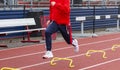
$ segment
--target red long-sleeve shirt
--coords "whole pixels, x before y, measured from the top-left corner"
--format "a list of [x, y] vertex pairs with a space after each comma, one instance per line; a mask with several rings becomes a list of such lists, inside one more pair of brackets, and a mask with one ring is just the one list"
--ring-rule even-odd
[[[54, 20], [54, 21], [58, 23], [56, 24], [63, 24], [68, 25], [70, 22], [70, 0], [54, 0], [50, 0], [50, 20]], [[51, 3], [52, 1], [56, 2], [54, 6], [51, 5]]]

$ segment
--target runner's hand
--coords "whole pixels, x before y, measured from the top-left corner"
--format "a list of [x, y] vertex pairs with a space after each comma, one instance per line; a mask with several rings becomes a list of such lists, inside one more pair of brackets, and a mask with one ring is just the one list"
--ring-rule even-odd
[[54, 1], [52, 1], [51, 4], [53, 6], [57, 3]]

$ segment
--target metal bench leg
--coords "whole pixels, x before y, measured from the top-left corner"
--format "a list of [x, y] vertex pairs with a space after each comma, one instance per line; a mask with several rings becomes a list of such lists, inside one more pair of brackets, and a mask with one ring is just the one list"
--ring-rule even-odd
[[28, 40], [24, 40], [20, 41], [24, 43], [27, 42], [39, 43], [41, 41], [35, 40], [31, 40], [30, 37], [30, 32], [28, 32], [27, 39]]

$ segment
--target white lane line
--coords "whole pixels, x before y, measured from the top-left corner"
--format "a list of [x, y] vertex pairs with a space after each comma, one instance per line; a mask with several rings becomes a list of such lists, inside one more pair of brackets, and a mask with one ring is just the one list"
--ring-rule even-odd
[[[5, 58], [1, 58], [0, 61], [12, 59], [23, 57], [35, 55], [43, 53], [45, 53], [45, 51], [41, 51], [43, 52], [38, 52], [32, 53], [21, 55], [9, 57]], [[65, 49], [71, 48], [69, 47], [65, 47], [67, 48], [63, 48], [55, 49], [54, 51]]]
[[[33, 67], [38, 66], [45, 64], [47, 64], [51, 62], [49, 61], [45, 61], [47, 62], [43, 62], [34, 64], [21, 67], [19, 67], [20, 70]], [[83, 53], [81, 54], [72, 56], [64, 57], [67, 58], [74, 58], [83, 56], [87, 53]], [[107, 49], [103, 49], [101, 50], [107, 51], [112, 49], [110, 48], [105, 48]], [[119, 47], [118, 46], [118, 48], [119, 48]]]
[[[24, 47], [15, 47], [15, 48], [3, 49], [0, 50], [1, 51], [5, 51], [18, 49], [22, 48], [26, 48]], [[36, 47], [38, 45], [39, 46], [40, 45], [44, 45], [44, 43], [42, 44], [36, 44]], [[35, 46], [35, 43], [34, 45], [28, 46], [26, 47], [31, 47]], [[108, 36], [106, 35], [101, 35], [100, 37], [104, 36]], [[116, 34], [120, 34], [118, 33], [113, 33]], [[110, 34], [108, 35], [112, 35], [114, 34]], [[53, 42], [56, 43], [58, 42]], [[83, 39], [82, 37], [81, 39]]]
[[[24, 47], [15, 47], [13, 48], [5, 49], [1, 49], [0, 52], [3, 51], [14, 50], [22, 48], [26, 48]], [[39, 45], [44, 45], [45, 43], [41, 44], [36, 44], [36, 46]], [[35, 45], [29, 45], [31, 46], [26, 46], [29, 47], [33, 47]], [[55, 41], [54, 43], [56, 43]], [[102, 36], [102, 35], [101, 34], [101, 36]], [[105, 35], [104, 34], [104, 36], [105, 36]], [[81, 37], [81, 39], [82, 39], [82, 38]]]
[[96, 67], [110, 63], [117, 61], [119, 61], [120, 59], [120, 58], [116, 58], [118, 59], [115, 59], [108, 61], [97, 64], [83, 68], [79, 69], [80, 70], [85, 70]]
[[25, 48], [30, 47], [43, 45], [45, 44], [33, 44], [35, 45], [25, 46], [27, 47], [21, 46], [23, 47], [17, 47], [6, 49], [1, 49], [0, 52], [5, 51], [13, 50]]
[[[0, 61], [5, 60], [17, 58], [28, 56], [40, 54], [46, 52], [44, 51], [40, 52], [32, 53], [22, 55], [14, 56], [5, 58], [1, 58]], [[78, 46], [85, 46], [93, 44], [104, 43], [102, 42], [107, 42], [115, 40], [119, 40], [120, 38], [114, 38], [116, 39], [112, 39], [106, 40], [98, 41], [90, 43], [82, 44]], [[71, 46], [67, 47], [69, 46], [66, 47], [57, 49], [53, 49], [53, 51], [63, 50], [71, 48], [74, 48]]]

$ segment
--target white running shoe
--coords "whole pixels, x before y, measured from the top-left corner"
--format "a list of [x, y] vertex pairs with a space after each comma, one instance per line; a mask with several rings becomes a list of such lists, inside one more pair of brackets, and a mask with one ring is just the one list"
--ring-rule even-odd
[[50, 51], [46, 51], [45, 56], [44, 54], [43, 59], [52, 58], [53, 57], [53, 53]]
[[75, 52], [79, 52], [79, 50], [78, 41], [75, 39], [73, 39], [72, 44], [74, 47]]

